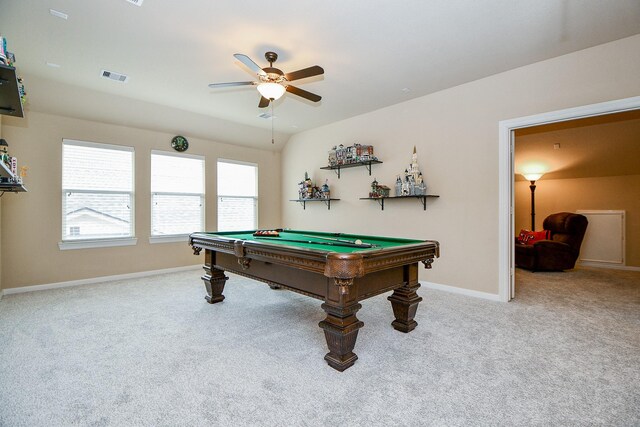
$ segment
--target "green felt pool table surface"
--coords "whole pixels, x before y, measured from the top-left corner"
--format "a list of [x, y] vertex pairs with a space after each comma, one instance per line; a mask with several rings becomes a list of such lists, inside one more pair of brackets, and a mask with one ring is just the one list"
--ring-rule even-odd
[[[259, 236], [253, 236], [255, 230], [247, 231], [238, 231], [205, 233], [215, 236], [231, 239], [249, 241], [254, 241], [267, 244], [274, 244], [304, 248], [321, 251], [329, 252], [350, 253], [362, 251], [372, 251], [404, 245], [421, 243], [422, 240], [353, 234], [295, 230], [283, 229], [285, 230], [279, 231], [279, 237]], [[371, 245], [370, 247], [342, 246], [341, 241], [348, 241], [355, 242], [357, 239], [366, 245]], [[330, 240], [331, 239], [339, 239], [339, 241]]]

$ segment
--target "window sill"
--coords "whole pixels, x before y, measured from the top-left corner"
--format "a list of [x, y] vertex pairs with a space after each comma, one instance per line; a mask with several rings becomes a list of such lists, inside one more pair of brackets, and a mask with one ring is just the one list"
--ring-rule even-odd
[[129, 246], [137, 244], [137, 238], [122, 238], [120, 239], [101, 239], [89, 240], [67, 241], [62, 241], [58, 243], [59, 249], [62, 250], [85, 249], [92, 248], [113, 247], [122, 246]]
[[164, 243], [174, 243], [179, 242], [184, 243], [188, 242], [189, 234], [183, 234], [179, 235], [156, 236], [149, 236], [149, 244]]

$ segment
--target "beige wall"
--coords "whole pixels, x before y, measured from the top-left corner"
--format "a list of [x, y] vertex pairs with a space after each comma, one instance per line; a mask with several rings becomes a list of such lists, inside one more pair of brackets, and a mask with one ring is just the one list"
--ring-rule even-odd
[[[640, 95], [640, 54], [640, 35], [638, 35], [517, 69], [295, 135], [291, 138], [282, 152], [283, 224], [287, 227], [438, 239], [442, 245], [441, 257], [430, 271], [421, 271], [421, 280], [494, 294], [498, 294], [498, 122], [503, 120]], [[367, 195], [369, 182], [375, 177], [383, 184], [390, 185], [411, 160], [411, 152], [414, 145], [418, 148], [419, 160], [430, 192], [441, 195], [440, 199], [429, 201], [426, 212], [413, 200], [388, 201], [383, 212], [375, 202], [357, 200]], [[331, 172], [318, 169], [327, 164], [327, 151], [333, 144], [372, 143], [383, 164], [375, 166], [371, 178], [363, 168], [345, 169], [340, 180]], [[317, 182], [329, 177], [334, 196], [343, 199], [332, 204], [330, 212], [321, 205], [308, 205], [306, 210], [288, 199], [296, 198], [296, 186], [307, 170]]]
[[[562, 211], [573, 212], [577, 210], [626, 210], [626, 251], [625, 255], [626, 265], [640, 267], [640, 175], [609, 177], [547, 180], [543, 178], [536, 183], [535, 199], [536, 221], [536, 229], [541, 230], [543, 221], [549, 214]], [[514, 220], [516, 233], [522, 228], [529, 229], [531, 225], [530, 214], [530, 191], [528, 182], [518, 181], [515, 186], [515, 215]]]
[[[5, 289], [33, 285], [199, 264], [202, 259], [193, 255], [187, 243], [150, 244], [148, 240], [150, 232], [150, 153], [152, 149], [171, 151], [170, 142], [174, 135], [33, 112], [28, 112], [25, 119], [5, 120], [2, 127], [3, 137], [10, 142], [12, 154], [18, 158], [19, 165], [27, 165], [29, 169], [25, 182], [28, 193], [8, 194], [3, 197], [2, 230], [2, 265], [9, 267], [2, 270], [2, 282]], [[61, 235], [61, 145], [64, 138], [131, 146], [135, 147], [135, 214], [137, 246], [61, 251], [58, 247]], [[206, 228], [213, 231], [216, 226], [216, 160], [222, 158], [257, 163], [259, 167], [259, 227], [274, 227], [280, 225], [280, 153], [218, 143], [214, 141], [192, 138], [185, 132], [190, 144], [188, 153], [206, 156]]]

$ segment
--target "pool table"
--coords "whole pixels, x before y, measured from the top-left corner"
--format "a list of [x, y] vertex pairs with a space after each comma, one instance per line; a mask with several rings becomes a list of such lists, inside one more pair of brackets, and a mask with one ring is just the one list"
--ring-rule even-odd
[[255, 236], [254, 231], [220, 232], [198, 232], [190, 235], [189, 242], [195, 254], [205, 251], [203, 280], [207, 291], [206, 300], [212, 304], [224, 301], [223, 290], [228, 277], [224, 275], [225, 270], [269, 284], [273, 288], [283, 288], [323, 301], [322, 308], [326, 313], [326, 318], [318, 324], [324, 331], [329, 351], [324, 357], [329, 365], [339, 371], [343, 371], [353, 365], [357, 359], [354, 349], [358, 333], [363, 324], [356, 316], [364, 299], [393, 290], [388, 299], [391, 303], [395, 319], [391, 324], [395, 329], [405, 333], [413, 330], [418, 323], [414, 320], [418, 304], [423, 299], [415, 293], [420, 286], [418, 279], [418, 268], [420, 261], [429, 269], [435, 257], [439, 257], [439, 243], [436, 241], [284, 229], [278, 230], [278, 236]]

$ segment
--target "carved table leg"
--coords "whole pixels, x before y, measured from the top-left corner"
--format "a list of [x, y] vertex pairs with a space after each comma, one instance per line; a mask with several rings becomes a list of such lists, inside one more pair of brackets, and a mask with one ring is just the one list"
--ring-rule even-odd
[[414, 319], [419, 302], [422, 301], [422, 297], [418, 296], [416, 292], [420, 285], [417, 279], [417, 264], [405, 266], [404, 280], [404, 284], [401, 288], [395, 289], [393, 294], [387, 298], [391, 303], [396, 320], [392, 321], [392, 325], [395, 329], [406, 333], [412, 331], [418, 325]]
[[331, 367], [339, 371], [343, 371], [353, 365], [357, 359], [357, 355], [353, 353], [359, 329], [364, 326], [363, 322], [357, 319], [355, 314], [361, 307], [360, 303], [356, 303], [346, 307], [340, 307], [324, 303], [323, 302], [322, 307], [327, 314], [327, 318], [318, 324], [324, 331], [329, 351], [325, 356], [325, 359]]
[[205, 264], [203, 267], [205, 273], [202, 279], [204, 281], [206, 289], [208, 295], [204, 298], [211, 304], [223, 301], [226, 298], [222, 294], [226, 281], [228, 277], [224, 275], [224, 271], [212, 267], [212, 258], [211, 253], [208, 249], [205, 254]]

